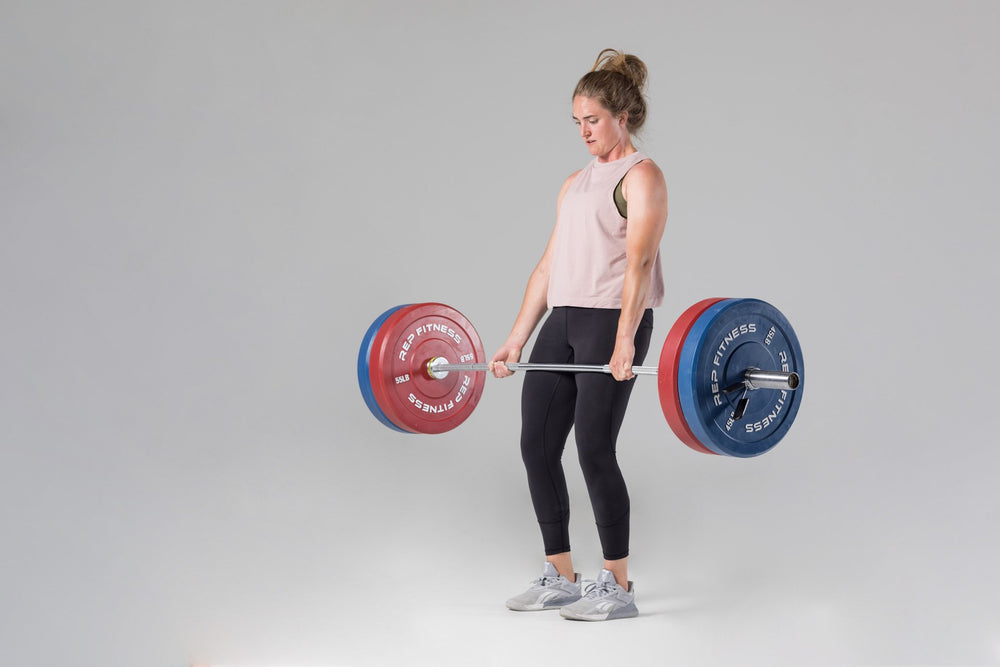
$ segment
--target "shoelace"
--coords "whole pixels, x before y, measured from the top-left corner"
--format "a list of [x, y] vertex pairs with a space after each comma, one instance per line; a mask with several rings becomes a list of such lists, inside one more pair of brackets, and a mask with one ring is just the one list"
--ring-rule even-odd
[[596, 581], [586, 586], [585, 591], [584, 598], [589, 599], [595, 599], [611, 595], [615, 590], [616, 582], [596, 582]]
[[532, 585], [536, 586], [545, 587], [556, 584], [559, 580], [559, 576], [553, 577], [542, 576], [532, 582]]

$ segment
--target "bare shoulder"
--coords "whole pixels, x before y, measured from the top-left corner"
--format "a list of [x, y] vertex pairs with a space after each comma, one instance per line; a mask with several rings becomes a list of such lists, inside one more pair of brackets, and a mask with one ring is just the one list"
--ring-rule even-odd
[[646, 159], [631, 167], [625, 176], [622, 186], [623, 194], [627, 202], [633, 203], [639, 200], [656, 201], [666, 201], [667, 189], [663, 174], [659, 167], [650, 159]]
[[651, 159], [645, 159], [632, 167], [626, 175], [626, 185], [630, 183], [652, 188], [661, 187], [666, 188], [664, 175], [658, 165]]

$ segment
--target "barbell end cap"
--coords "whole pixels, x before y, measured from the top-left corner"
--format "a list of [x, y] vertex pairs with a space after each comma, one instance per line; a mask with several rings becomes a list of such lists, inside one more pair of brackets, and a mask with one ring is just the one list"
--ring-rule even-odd
[[448, 371], [442, 370], [437, 370], [436, 366], [447, 362], [443, 357], [433, 357], [426, 363], [426, 371], [429, 378], [437, 380], [443, 379], [448, 376]]

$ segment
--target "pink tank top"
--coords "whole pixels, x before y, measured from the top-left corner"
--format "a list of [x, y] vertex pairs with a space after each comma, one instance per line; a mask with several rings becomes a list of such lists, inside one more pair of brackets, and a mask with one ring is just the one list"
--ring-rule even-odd
[[[613, 191], [631, 167], [649, 157], [637, 152], [612, 162], [600, 164], [595, 157], [577, 176], [563, 197], [557, 219], [547, 299], [549, 307], [570, 306], [618, 309], [622, 304], [622, 292], [626, 263], [625, 244], [627, 220], [620, 215], [614, 201]], [[651, 308], [661, 306], [664, 289], [659, 251], [653, 265], [646, 307]]]

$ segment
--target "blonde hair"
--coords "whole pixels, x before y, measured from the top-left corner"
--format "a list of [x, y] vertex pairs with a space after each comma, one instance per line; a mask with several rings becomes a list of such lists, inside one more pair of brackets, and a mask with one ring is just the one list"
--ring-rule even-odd
[[634, 55], [624, 53], [614, 49], [604, 49], [599, 54], [592, 70], [580, 79], [573, 93], [573, 97], [582, 96], [596, 100], [615, 116], [627, 114], [626, 127], [632, 135], [642, 127], [646, 119], [646, 101], [643, 93], [647, 77], [647, 67], [641, 59]]

